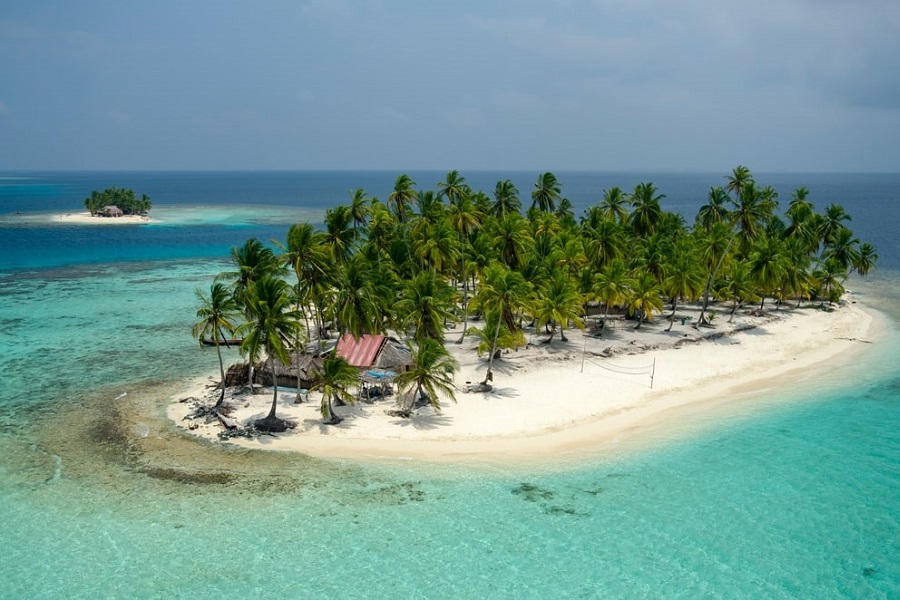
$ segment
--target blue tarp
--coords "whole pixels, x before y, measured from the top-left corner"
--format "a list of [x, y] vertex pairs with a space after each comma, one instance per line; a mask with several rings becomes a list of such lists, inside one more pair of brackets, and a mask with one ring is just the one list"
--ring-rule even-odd
[[365, 374], [376, 379], [381, 379], [393, 377], [397, 374], [392, 371], [378, 371], [370, 370], [365, 372], [367, 373]]

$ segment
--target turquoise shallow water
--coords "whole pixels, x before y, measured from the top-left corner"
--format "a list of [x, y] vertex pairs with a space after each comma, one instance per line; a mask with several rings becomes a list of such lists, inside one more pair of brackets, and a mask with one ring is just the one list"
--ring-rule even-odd
[[[0, 598], [246, 598], [267, 595], [310, 598], [558, 598], [900, 598], [900, 337], [893, 324], [900, 319], [900, 278], [889, 269], [857, 288], [864, 302], [882, 309], [889, 318], [884, 339], [829, 375], [754, 398], [686, 433], [675, 428], [656, 434], [652, 442], [564, 467], [509, 468], [502, 465], [359, 464], [230, 449], [181, 437], [162, 417], [163, 401], [192, 378], [215, 369], [215, 354], [200, 349], [190, 336], [197, 287], [206, 287], [225, 262], [203, 253], [231, 238], [208, 223], [184, 225], [180, 234], [167, 230], [168, 247], [137, 244], [127, 262], [93, 256], [120, 246], [120, 233], [85, 240], [73, 231], [75, 261], [53, 258], [59, 247], [39, 251], [31, 267], [0, 271], [0, 528]], [[3, 259], [27, 265], [28, 250]], [[244, 225], [263, 236], [273, 228]]]
[[[171, 431], [160, 414], [163, 399], [191, 377], [214, 368], [214, 354], [201, 351], [188, 335], [194, 288], [222, 268], [218, 263], [173, 262], [35, 273], [5, 280], [0, 308], [5, 336], [16, 341], [2, 352], [4, 413], [0, 428], [0, 536], [7, 550], [0, 566], [0, 597], [72, 598], [94, 596], [99, 584], [104, 598], [244, 597], [275, 593], [293, 597], [726, 597], [896, 597], [900, 592], [900, 417], [900, 382], [895, 369], [900, 352], [896, 332], [856, 364], [782, 396], [762, 397], [689, 437], [670, 431], [648, 448], [599, 457], [562, 470], [392, 464], [380, 466], [233, 451], [184, 439]], [[892, 289], [883, 281], [872, 286], [871, 302]]]

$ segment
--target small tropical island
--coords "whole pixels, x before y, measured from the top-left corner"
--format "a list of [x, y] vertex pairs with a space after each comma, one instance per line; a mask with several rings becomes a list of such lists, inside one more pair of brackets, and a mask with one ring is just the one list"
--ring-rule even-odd
[[[285, 240], [269, 246], [253, 238], [231, 251], [232, 270], [218, 274], [208, 290], [199, 290], [195, 339], [218, 354], [218, 373], [202, 378], [169, 405], [168, 417], [194, 434], [255, 448], [291, 450], [330, 456], [424, 456], [430, 458], [497, 452], [517, 456], [613, 443], [637, 425], [667, 420], [685, 407], [726, 405], [745, 392], [807, 377], [858, 350], [877, 334], [877, 316], [860, 308], [844, 285], [852, 274], [865, 276], [876, 267], [877, 250], [853, 236], [850, 215], [834, 203], [818, 213], [805, 187], [793, 191], [783, 213], [776, 189], [758, 184], [747, 168], [739, 165], [714, 188], [692, 222], [661, 207], [665, 196], [651, 183], [641, 183], [628, 192], [613, 186], [578, 219], [554, 174], [539, 174], [524, 213], [519, 191], [510, 180], [499, 181], [491, 195], [471, 189], [455, 170], [432, 190], [419, 190], [409, 175], [399, 175], [386, 202], [355, 189], [348, 204], [328, 209], [322, 229], [308, 222], [291, 225]], [[224, 349], [236, 347], [243, 360], [226, 367]]]
[[134, 190], [119, 188], [114, 186], [101, 192], [94, 190], [84, 201], [84, 207], [88, 209], [86, 213], [70, 213], [62, 215], [58, 215], [57, 219], [64, 222], [98, 224], [96, 223], [113, 224], [126, 224], [145, 223], [150, 221], [148, 214], [152, 206], [151, 199], [144, 193], [138, 198]]

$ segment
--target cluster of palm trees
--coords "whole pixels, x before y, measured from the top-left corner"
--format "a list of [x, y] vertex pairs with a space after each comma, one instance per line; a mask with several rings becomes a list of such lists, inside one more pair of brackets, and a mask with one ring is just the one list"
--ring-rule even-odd
[[[746, 167], [737, 166], [721, 186], [713, 187], [692, 224], [661, 206], [664, 197], [652, 183], [640, 183], [629, 193], [615, 186], [603, 192], [602, 199], [577, 220], [553, 173], [539, 174], [524, 214], [519, 191], [510, 180], [499, 181], [491, 195], [471, 189], [456, 170], [433, 188], [420, 190], [408, 175], [400, 175], [385, 202], [368, 196], [362, 189], [351, 192], [349, 203], [328, 209], [322, 228], [306, 223], [291, 225], [285, 241], [271, 249], [253, 238], [231, 252], [236, 270], [221, 274], [203, 300], [195, 335], [217, 339], [232, 331], [244, 338], [240, 348], [253, 364], [265, 357], [271, 367], [311, 344], [320, 344], [334, 333], [360, 335], [396, 332], [409, 341], [417, 364], [399, 380], [414, 404], [424, 394], [437, 404], [437, 391], [453, 398], [452, 374], [456, 368], [444, 345], [449, 324], [463, 324], [458, 343], [468, 335], [477, 336], [479, 352], [489, 353], [486, 384], [499, 349], [523, 345], [526, 323], [547, 334], [547, 343], [571, 326], [582, 328], [585, 305], [593, 300], [633, 315], [637, 328], [671, 304], [670, 329], [680, 302], [703, 301], [699, 325], [708, 323], [707, 307], [711, 301], [731, 301], [733, 314], [743, 303], [767, 300], [839, 299], [849, 273], [868, 274], [878, 258], [873, 246], [858, 242], [847, 225], [851, 217], [837, 204], [817, 213], [805, 187], [796, 190], [782, 215], [775, 189], [758, 185]], [[326, 359], [322, 415], [327, 422], [336, 420], [330, 402], [354, 383], [355, 371], [334, 355]], [[276, 391], [268, 421], [262, 426], [275, 426]], [[470, 317], [476, 317], [481, 327], [470, 327]]]
[[104, 214], [106, 207], [116, 206], [126, 215], [146, 215], [152, 207], [152, 203], [149, 197], [143, 193], [139, 199], [133, 190], [113, 187], [100, 192], [94, 190], [89, 197], [84, 200], [84, 205], [91, 215]]

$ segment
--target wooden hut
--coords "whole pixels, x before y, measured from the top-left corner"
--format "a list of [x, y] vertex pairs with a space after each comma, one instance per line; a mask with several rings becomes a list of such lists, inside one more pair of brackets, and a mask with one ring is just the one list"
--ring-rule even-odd
[[[300, 375], [300, 385], [302, 389], [307, 389], [313, 386], [317, 381], [315, 374], [321, 369], [323, 362], [321, 357], [310, 354], [299, 354], [299, 362], [296, 362], [295, 353], [290, 353], [291, 363], [283, 366], [280, 362], [275, 361], [275, 374], [277, 385], [281, 387], [296, 388], [298, 368]], [[250, 373], [247, 361], [231, 364], [226, 373], [226, 387], [235, 387], [246, 385]], [[254, 384], [259, 385], [272, 385], [272, 374], [268, 363], [262, 362], [254, 365]]]
[[413, 363], [411, 350], [397, 340], [381, 335], [366, 334], [357, 339], [350, 334], [345, 334], [338, 342], [336, 349], [337, 355], [345, 359], [360, 370], [360, 378], [362, 385], [359, 391], [359, 399], [370, 402], [375, 398], [393, 395], [393, 381], [396, 374], [410, 369]]
[[[279, 361], [275, 362], [276, 385], [283, 387], [296, 388], [299, 369], [301, 390], [311, 388], [317, 381], [315, 374], [322, 369], [323, 359], [312, 354], [301, 354], [297, 356], [292, 352], [290, 353], [291, 363], [283, 366]], [[267, 364], [259, 364], [255, 370], [256, 376], [256, 381], [264, 385], [272, 385], [271, 372]]]
[[383, 369], [401, 372], [408, 370], [412, 365], [412, 356], [411, 351], [397, 340], [381, 335], [364, 334], [357, 339], [350, 334], [345, 334], [338, 342], [336, 350], [337, 355], [347, 360], [351, 365], [364, 370], [375, 369]]
[[103, 214], [107, 217], [122, 217], [124, 213], [118, 206], [114, 205], [111, 205], [104, 207]]

